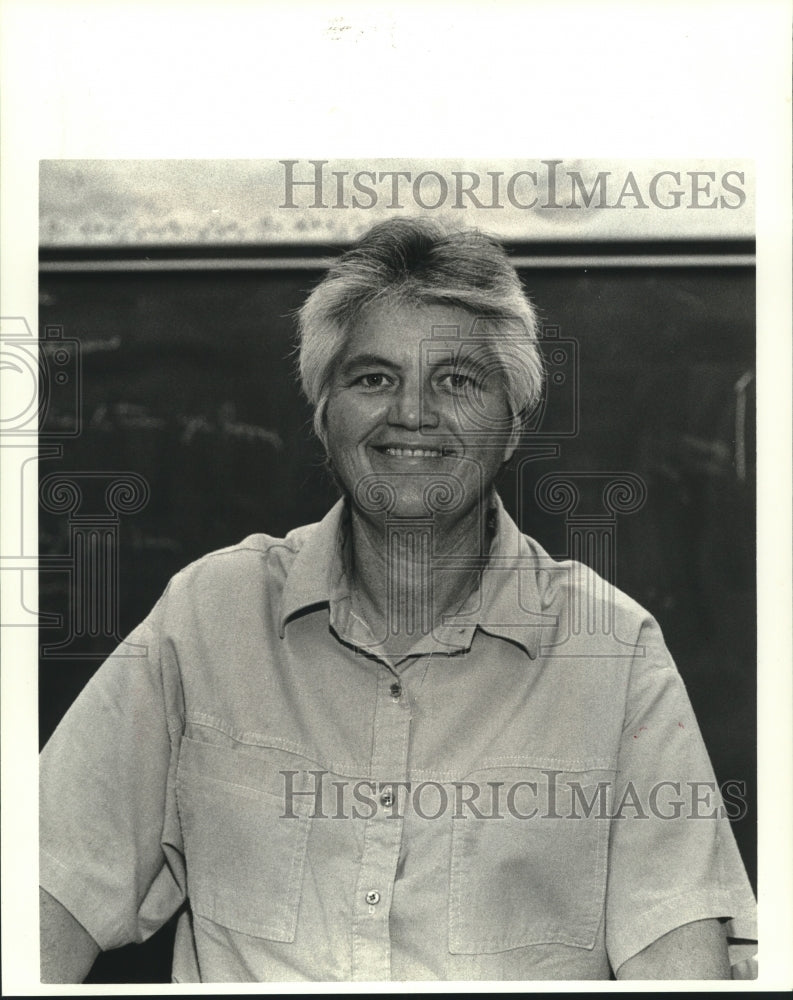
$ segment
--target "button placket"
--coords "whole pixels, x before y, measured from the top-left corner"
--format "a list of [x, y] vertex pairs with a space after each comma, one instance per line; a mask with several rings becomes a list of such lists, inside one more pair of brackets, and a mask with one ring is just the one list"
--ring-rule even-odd
[[[370, 779], [378, 785], [377, 809], [366, 819], [353, 920], [353, 961], [352, 978], [356, 981], [389, 980], [391, 952], [389, 917], [393, 889], [400, 852], [404, 819], [392, 807], [397, 800], [396, 783], [406, 781], [410, 717], [409, 703], [402, 696], [402, 685], [383, 667], [378, 682], [377, 701], [375, 711]], [[393, 695], [394, 686], [398, 687], [398, 698]]]

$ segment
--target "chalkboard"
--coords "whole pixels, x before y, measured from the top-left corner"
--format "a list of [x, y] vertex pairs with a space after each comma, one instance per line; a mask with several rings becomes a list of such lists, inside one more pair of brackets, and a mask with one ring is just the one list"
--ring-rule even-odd
[[[40, 319], [49, 365], [59, 343], [72, 343], [70, 361], [81, 366], [80, 398], [54, 392], [44, 418], [43, 437], [78, 421], [77, 434], [61, 437], [62, 455], [41, 460], [40, 551], [48, 567], [40, 575], [40, 610], [62, 617], [62, 625], [41, 628], [40, 733], [42, 743], [114, 643], [108, 634], [84, 634], [76, 644], [69, 639], [74, 518], [57, 499], [58, 476], [82, 473], [84, 525], [106, 504], [109, 481], [132, 475], [141, 495], [112, 516], [119, 592], [115, 630], [121, 638], [148, 613], [172, 574], [197, 557], [261, 530], [275, 536], [322, 517], [337, 497], [295, 378], [294, 313], [324, 270], [287, 261], [280, 267], [108, 271], [96, 266], [42, 273]], [[520, 275], [542, 314], [550, 388], [542, 419], [525, 441], [528, 449], [552, 444], [556, 453], [510, 463], [499, 488], [511, 514], [554, 555], [567, 555], [565, 518], [536, 504], [538, 482], [551, 472], [633, 474], [648, 487], [645, 503], [616, 523], [616, 582], [657, 616], [689, 690], [718, 778], [746, 781], [747, 815], [733, 826], [749, 875], [755, 882], [755, 797], [754, 360], [754, 271], [748, 266], [587, 267], [533, 266], [522, 260]], [[122, 959], [91, 974], [109, 980], [129, 978]], [[151, 975], [168, 977], [166, 957]]]

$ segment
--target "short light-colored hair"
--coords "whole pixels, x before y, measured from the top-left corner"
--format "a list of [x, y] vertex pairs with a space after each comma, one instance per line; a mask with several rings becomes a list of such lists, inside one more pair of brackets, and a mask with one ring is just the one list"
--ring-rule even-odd
[[501, 370], [510, 411], [517, 422], [530, 413], [539, 400], [543, 382], [543, 366], [538, 344], [538, 321], [534, 307], [526, 295], [509, 257], [497, 241], [475, 229], [449, 231], [436, 222], [422, 218], [400, 218], [377, 224], [333, 263], [323, 281], [314, 289], [298, 313], [300, 379], [303, 391], [314, 408], [314, 430], [325, 444], [324, 418], [334, 371], [350, 332], [367, 308], [375, 304], [443, 305], [462, 309], [472, 315], [476, 336], [492, 340], [492, 352]]

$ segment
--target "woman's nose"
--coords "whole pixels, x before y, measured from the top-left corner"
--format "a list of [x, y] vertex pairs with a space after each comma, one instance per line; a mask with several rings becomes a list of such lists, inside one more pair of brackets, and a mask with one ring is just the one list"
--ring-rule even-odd
[[388, 415], [388, 419], [390, 424], [412, 430], [437, 427], [439, 420], [433, 393], [428, 390], [422, 392], [422, 387], [418, 381], [406, 380], [398, 386], [394, 394]]

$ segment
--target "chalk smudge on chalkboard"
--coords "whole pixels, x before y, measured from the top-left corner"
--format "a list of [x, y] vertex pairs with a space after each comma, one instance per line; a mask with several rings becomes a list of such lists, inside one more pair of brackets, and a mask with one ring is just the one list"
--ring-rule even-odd
[[189, 445], [197, 435], [206, 435], [237, 439], [252, 443], [258, 442], [272, 447], [279, 451], [283, 449], [283, 439], [277, 431], [256, 425], [236, 420], [236, 408], [232, 401], [224, 401], [213, 415], [197, 414], [181, 414], [169, 419], [155, 415], [145, 405], [121, 401], [111, 404], [99, 404], [90, 415], [87, 425], [90, 429], [98, 431], [132, 430], [165, 431], [178, 428], [180, 432], [180, 444]]

